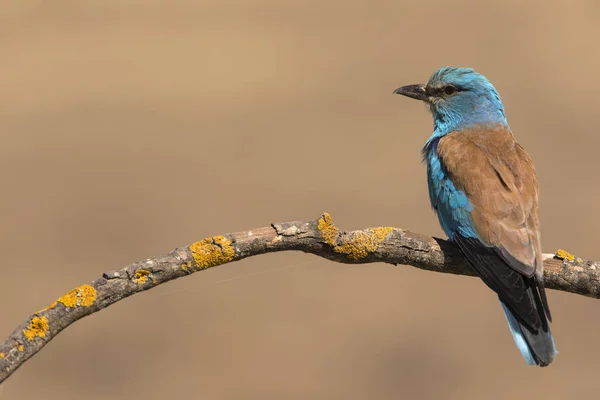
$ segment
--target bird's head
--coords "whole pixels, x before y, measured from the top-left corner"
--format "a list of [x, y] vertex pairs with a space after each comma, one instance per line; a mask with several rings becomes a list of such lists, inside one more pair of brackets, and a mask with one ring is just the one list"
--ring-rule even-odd
[[393, 93], [424, 101], [428, 104], [434, 119], [435, 129], [447, 133], [452, 130], [469, 127], [477, 124], [494, 123], [500, 123], [507, 125], [504, 109], [499, 94], [486, 77], [469, 68], [444, 67], [434, 73], [426, 84], [420, 84], [404, 86], [397, 89]]

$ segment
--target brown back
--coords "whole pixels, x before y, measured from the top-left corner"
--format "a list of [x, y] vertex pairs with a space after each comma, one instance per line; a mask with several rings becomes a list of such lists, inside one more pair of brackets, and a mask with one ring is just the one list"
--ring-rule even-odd
[[489, 245], [498, 247], [520, 262], [523, 266], [510, 265], [525, 275], [531, 276], [536, 272], [541, 275], [543, 270], [538, 212], [538, 185], [533, 163], [524, 148], [517, 143], [509, 129], [501, 125], [492, 125], [452, 132], [441, 139], [438, 146], [438, 152], [455, 186], [466, 193], [473, 207], [472, 216], [476, 231], [482, 241]]

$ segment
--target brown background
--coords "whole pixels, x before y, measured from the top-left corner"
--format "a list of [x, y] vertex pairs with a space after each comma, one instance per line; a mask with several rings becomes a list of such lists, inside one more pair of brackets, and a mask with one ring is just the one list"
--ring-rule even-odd
[[[598, 259], [598, 148], [600, 7], [597, 2], [459, 2], [221, 0], [195, 1], [3, 1], [0, 14], [0, 172], [1, 248], [0, 333], [6, 336], [33, 311], [44, 307], [61, 294], [108, 271], [214, 234], [260, 227], [275, 221], [315, 218], [327, 210], [342, 229], [353, 229], [387, 224], [429, 234], [443, 235], [429, 206], [420, 148], [432, 130], [431, 118], [422, 104], [391, 94], [398, 85], [424, 82], [433, 71], [444, 65], [470, 66], [487, 75], [502, 94], [513, 131], [535, 160], [540, 180], [544, 251], [564, 248], [586, 258]], [[549, 295], [555, 321], [553, 328], [560, 355], [548, 369], [528, 368], [514, 346], [497, 299], [479, 280], [424, 272], [408, 267], [383, 265], [343, 266], [303, 254], [285, 253], [258, 257], [190, 276], [128, 299], [69, 328], [0, 387], [0, 399], [487, 399], [532, 398], [562, 399], [599, 393], [599, 372], [600, 302], [551, 290]]]

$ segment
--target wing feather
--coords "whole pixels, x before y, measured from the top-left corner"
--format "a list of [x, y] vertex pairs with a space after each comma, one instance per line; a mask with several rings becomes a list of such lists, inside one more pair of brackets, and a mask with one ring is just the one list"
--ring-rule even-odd
[[472, 129], [453, 132], [440, 140], [438, 147], [438, 154], [455, 186], [466, 194], [473, 207], [472, 221], [478, 236], [486, 245], [497, 248], [498, 255], [517, 271], [528, 277], [532, 277], [535, 273], [542, 274], [542, 265], [538, 212], [538, 186], [533, 163], [523, 148], [519, 145], [506, 127], [496, 127], [492, 129]]
[[544, 315], [551, 319], [543, 284], [543, 264], [539, 229], [538, 206], [538, 184], [533, 164], [527, 153], [516, 141], [507, 126], [498, 126], [475, 128], [453, 132], [440, 139], [437, 149], [439, 157], [456, 189], [464, 192], [472, 206], [471, 219], [477, 238], [455, 235], [454, 240], [483, 280], [515, 314], [520, 321], [535, 331], [547, 324]]

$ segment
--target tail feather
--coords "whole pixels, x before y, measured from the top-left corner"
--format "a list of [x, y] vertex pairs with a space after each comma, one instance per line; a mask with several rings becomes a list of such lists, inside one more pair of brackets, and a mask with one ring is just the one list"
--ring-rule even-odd
[[505, 304], [501, 302], [508, 324], [516, 345], [528, 365], [538, 365], [543, 367], [549, 365], [553, 360], [557, 352], [551, 332], [547, 323], [535, 333], [526, 326], [520, 323], [511, 311]]

